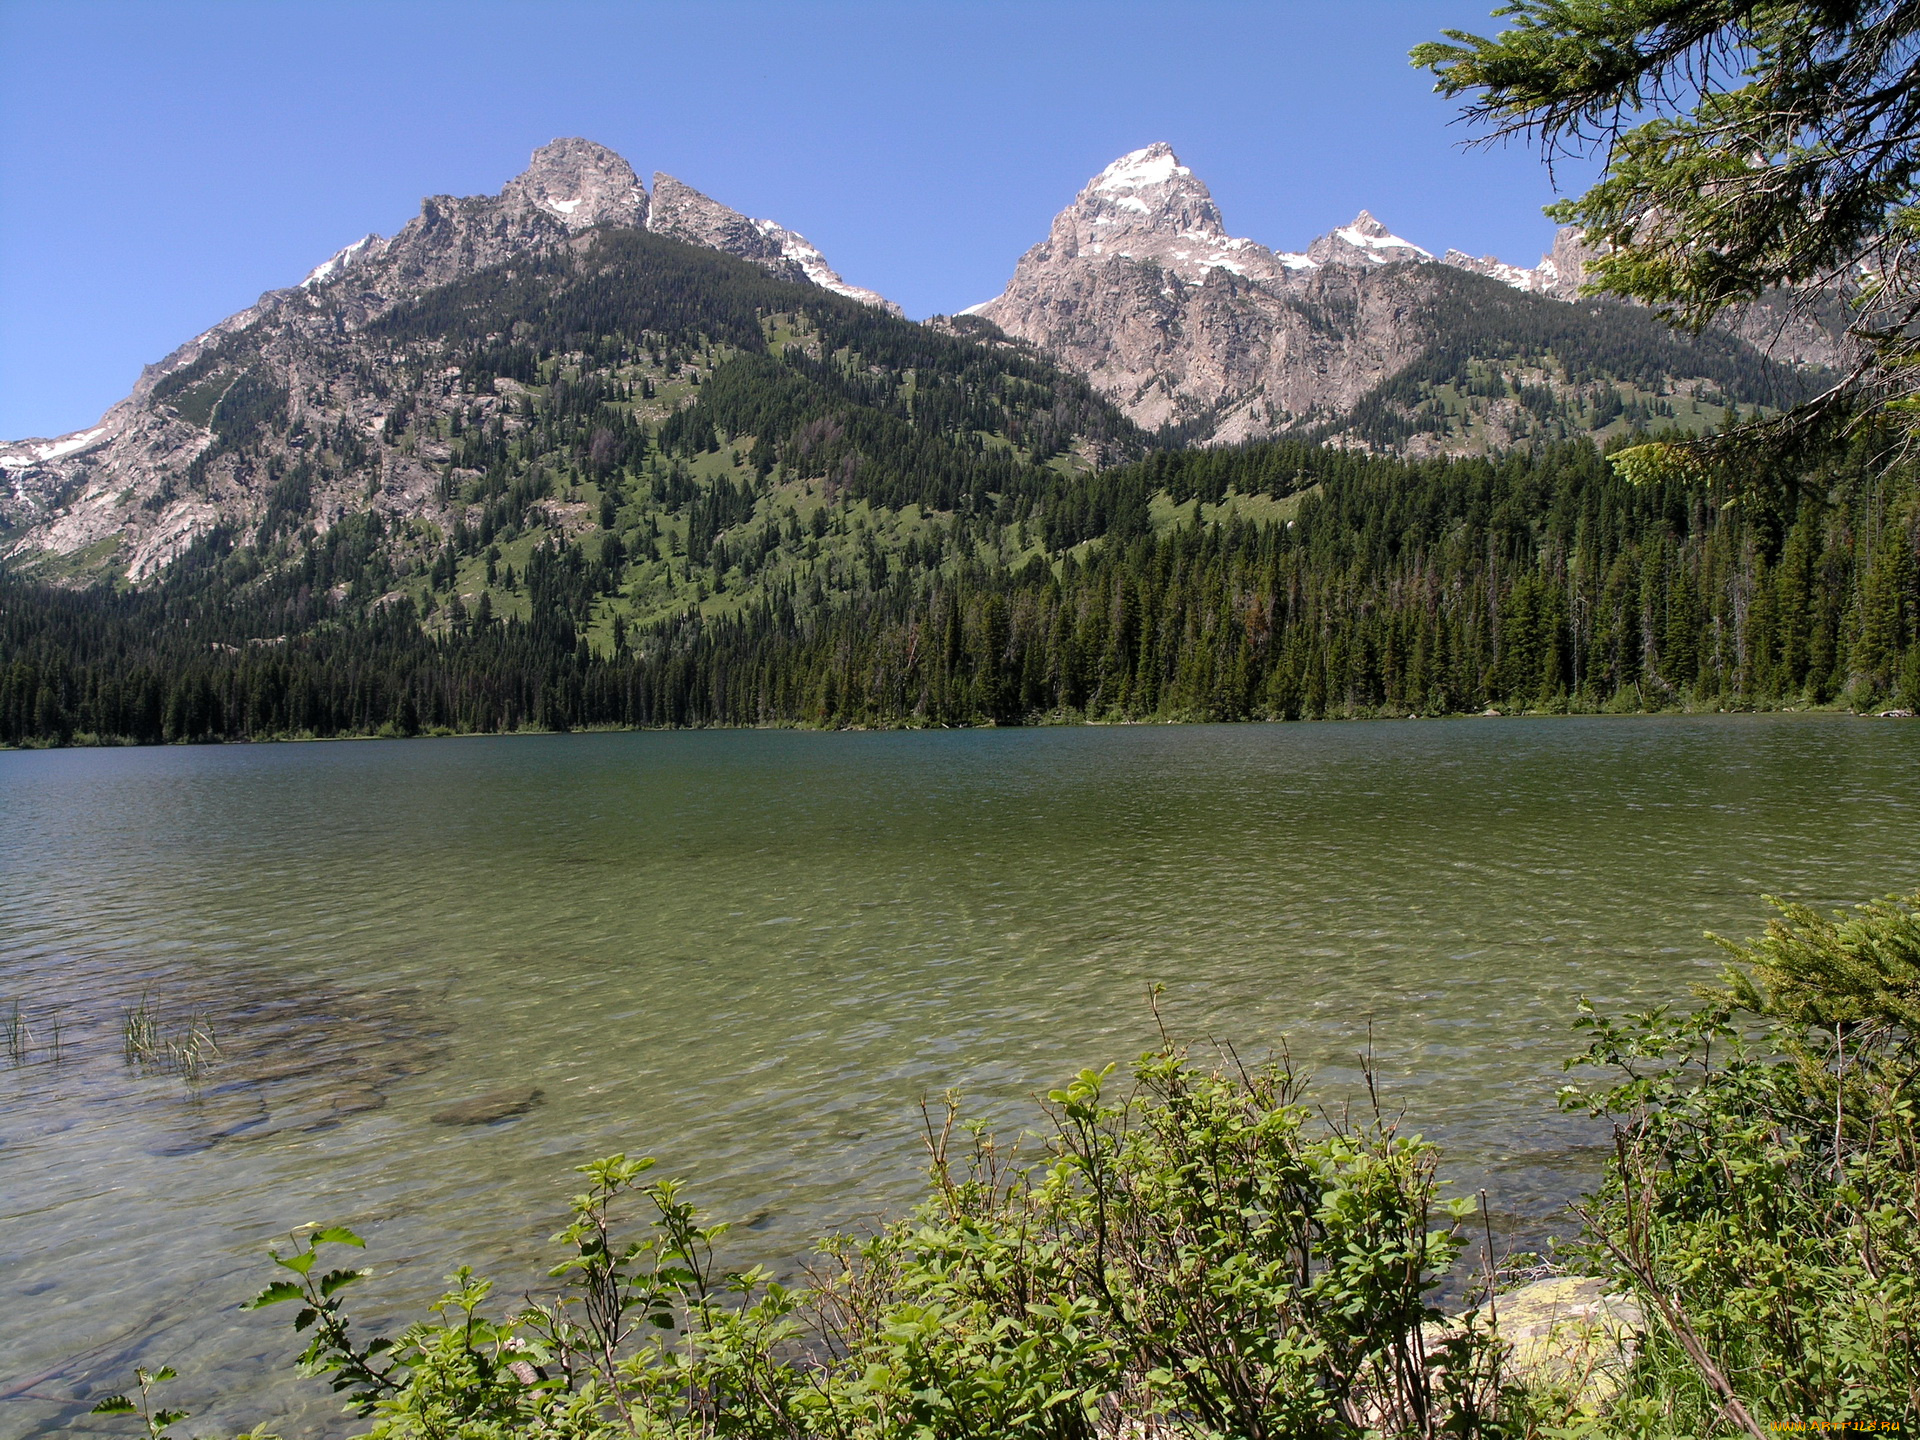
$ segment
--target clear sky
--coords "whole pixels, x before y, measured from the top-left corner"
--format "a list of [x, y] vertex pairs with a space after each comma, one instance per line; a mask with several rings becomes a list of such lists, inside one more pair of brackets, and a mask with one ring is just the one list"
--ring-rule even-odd
[[625, 154], [645, 179], [663, 169], [734, 207], [805, 233], [850, 281], [880, 290], [916, 317], [955, 310], [998, 293], [1016, 260], [1091, 174], [1125, 151], [1165, 139], [1210, 186], [1232, 232], [1292, 250], [1364, 209], [1436, 253], [1449, 245], [1530, 265], [1551, 241], [1549, 178], [1528, 150], [1461, 150], [1464, 133], [1405, 53], [1446, 26], [1489, 32], [1494, 0], [1180, 0], [1176, 3], [1074, 0], [896, 0], [892, 3], [532, 0], [0, 0], [0, 438], [52, 435], [86, 426], [128, 389], [142, 366], [368, 231], [393, 234], [427, 194], [495, 192], [549, 138], [582, 134]]

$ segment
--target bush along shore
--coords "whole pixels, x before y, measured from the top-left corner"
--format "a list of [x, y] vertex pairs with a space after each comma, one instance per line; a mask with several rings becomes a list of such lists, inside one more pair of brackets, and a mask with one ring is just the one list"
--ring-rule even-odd
[[[253, 1308], [292, 1311], [304, 1370], [331, 1386], [380, 1440], [737, 1436], [847, 1440], [1112, 1437], [1763, 1436], [1805, 1429], [1897, 1430], [1920, 1410], [1920, 892], [1830, 916], [1783, 902], [1761, 938], [1727, 946], [1734, 963], [1694, 1009], [1612, 1018], [1581, 1009], [1587, 1049], [1568, 1064], [1597, 1080], [1563, 1091], [1563, 1104], [1613, 1119], [1615, 1147], [1600, 1187], [1575, 1208], [1584, 1229], [1547, 1284], [1504, 1292], [1490, 1264], [1466, 1310], [1444, 1317], [1432, 1301], [1442, 1278], [1473, 1243], [1472, 1201], [1442, 1199], [1437, 1148], [1370, 1106], [1357, 1119], [1313, 1106], [1287, 1063], [1202, 1062], [1169, 1041], [1123, 1073], [1086, 1070], [1047, 1097], [1038, 1148], [1025, 1156], [949, 1104], [928, 1112], [929, 1192], [913, 1214], [872, 1234], [828, 1238], [805, 1286], [715, 1261], [724, 1226], [705, 1223], [679, 1182], [653, 1178], [650, 1160], [614, 1155], [586, 1165], [545, 1294], [505, 1305], [464, 1265], [428, 1316], [390, 1339], [367, 1336], [348, 1317], [360, 1238], [341, 1226], [297, 1231]], [[160, 1437], [189, 1418], [165, 1406], [166, 1368], [96, 1406]]]

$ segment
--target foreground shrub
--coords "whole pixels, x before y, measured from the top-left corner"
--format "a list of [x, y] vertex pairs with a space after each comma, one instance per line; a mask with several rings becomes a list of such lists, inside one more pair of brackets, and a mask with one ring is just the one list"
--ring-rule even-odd
[[1172, 1047], [1142, 1058], [1120, 1094], [1111, 1071], [1082, 1073], [1047, 1100], [1048, 1132], [1030, 1161], [949, 1109], [928, 1119], [931, 1193], [911, 1217], [872, 1236], [828, 1241], [823, 1276], [801, 1290], [715, 1265], [722, 1225], [704, 1225], [676, 1182], [649, 1180], [650, 1161], [614, 1156], [585, 1166], [552, 1295], [518, 1310], [490, 1313], [488, 1284], [462, 1269], [430, 1318], [392, 1339], [357, 1339], [342, 1300], [365, 1270], [325, 1267], [322, 1253], [361, 1242], [343, 1228], [310, 1231], [276, 1261], [288, 1274], [252, 1303], [296, 1305], [307, 1370], [328, 1377], [382, 1440], [503, 1436], [1030, 1437], [1066, 1440], [1141, 1422], [1163, 1435], [1263, 1437], [1480, 1434], [1496, 1380], [1487, 1336], [1470, 1328], [1428, 1348], [1429, 1295], [1459, 1253], [1466, 1203], [1437, 1201], [1436, 1150], [1373, 1113], [1360, 1125], [1315, 1120], [1285, 1065], [1199, 1067]]
[[1895, 1422], [1920, 1415], [1920, 1135], [1916, 1135], [1916, 1080], [1920, 1074], [1920, 894], [1830, 916], [1783, 902], [1763, 937], [1746, 947], [1721, 941], [1738, 962], [1698, 1011], [1679, 1018], [1659, 1009], [1619, 1023], [1583, 1013], [1592, 1044], [1580, 1061], [1610, 1068], [1618, 1078], [1593, 1093], [1567, 1097], [1616, 1118], [1616, 1153], [1601, 1189], [1584, 1207], [1592, 1266], [1635, 1293], [1651, 1323], [1627, 1394], [1616, 1403], [1607, 1428], [1619, 1434], [1770, 1434], [1783, 1424]]

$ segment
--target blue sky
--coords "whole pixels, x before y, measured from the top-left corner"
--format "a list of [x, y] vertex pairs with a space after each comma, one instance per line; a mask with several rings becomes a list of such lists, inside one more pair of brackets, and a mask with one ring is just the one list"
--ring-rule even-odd
[[807, 234], [849, 280], [881, 290], [916, 317], [957, 309], [998, 292], [1016, 260], [1087, 178], [1120, 153], [1164, 138], [1210, 185], [1232, 232], [1293, 249], [1365, 208], [1417, 243], [1532, 263], [1551, 239], [1549, 178], [1528, 150], [1463, 150], [1453, 110], [1405, 60], [1408, 47], [1448, 26], [1488, 31], [1493, 0], [1267, 0], [1263, 3], [1077, 3], [1073, 0], [607, 3], [516, 0], [167, 0], [163, 3], [0, 0], [0, 52], [9, 57], [0, 99], [0, 438], [55, 434], [85, 426], [129, 388], [140, 367], [366, 232], [393, 233], [429, 194], [495, 191], [553, 136], [583, 134], [619, 150], [645, 177], [664, 169], [732, 206]]

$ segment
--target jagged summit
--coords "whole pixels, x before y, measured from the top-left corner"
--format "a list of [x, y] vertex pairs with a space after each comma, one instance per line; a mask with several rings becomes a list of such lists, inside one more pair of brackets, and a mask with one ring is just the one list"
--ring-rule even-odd
[[657, 233], [734, 255], [795, 280], [809, 282], [840, 295], [899, 314], [900, 307], [871, 290], [849, 284], [828, 263], [820, 251], [802, 236], [770, 220], [754, 219], [735, 211], [670, 175], [655, 172], [653, 208], [646, 227]]
[[1225, 238], [1224, 222], [1207, 186], [1183, 165], [1167, 143], [1158, 142], [1120, 157], [1091, 180], [1076, 199], [1073, 210], [1092, 226], [1111, 226], [1120, 231], [1166, 231], [1207, 239]]
[[379, 277], [386, 290], [416, 291], [503, 261], [515, 254], [603, 224], [649, 230], [761, 263], [788, 277], [899, 313], [898, 308], [874, 292], [847, 284], [809, 241], [771, 221], [748, 219], [669, 175], [656, 172], [652, 198], [629, 163], [613, 150], [580, 137], [563, 137], [535, 150], [526, 169], [505, 184], [498, 196], [433, 196], [423, 201], [421, 213], [390, 240], [371, 234], [337, 252], [300, 282], [306, 290], [330, 284], [352, 269], [364, 285]]
[[1055, 265], [1092, 263], [1110, 259], [1151, 263], [1187, 284], [1204, 284], [1209, 270], [1223, 270], [1237, 276], [1270, 278], [1286, 271], [1286, 260], [1251, 240], [1230, 236], [1209, 190], [1163, 141], [1121, 156], [1086, 183], [1072, 204], [1055, 217], [1047, 240], [1023, 255], [1007, 294], [966, 311], [988, 315], [1021, 285], [1022, 277]]
[[1353, 222], [1315, 240], [1306, 252], [1309, 259], [1318, 264], [1350, 264], [1373, 265], [1434, 259], [1430, 252], [1395, 234], [1363, 208]]
[[611, 149], [580, 137], [567, 137], [554, 140], [534, 151], [527, 169], [506, 184], [500, 195], [503, 201], [520, 203], [553, 214], [572, 231], [605, 223], [641, 228], [646, 225], [650, 205], [646, 192], [630, 163]]

